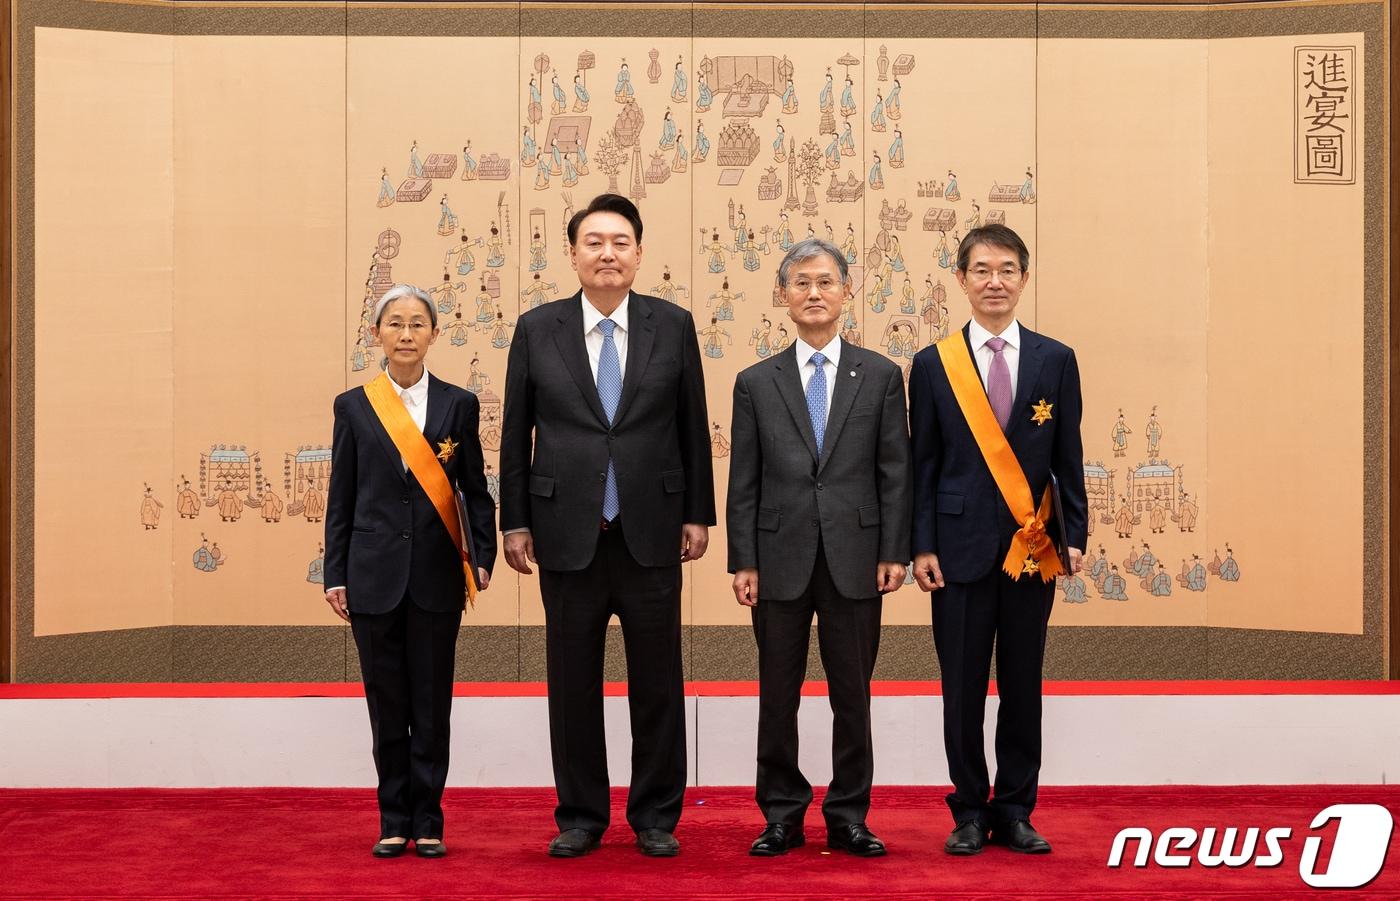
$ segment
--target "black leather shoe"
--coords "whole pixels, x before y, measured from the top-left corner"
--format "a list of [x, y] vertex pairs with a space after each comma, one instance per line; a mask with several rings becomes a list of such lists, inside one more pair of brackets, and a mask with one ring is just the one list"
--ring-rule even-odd
[[1016, 820], [1002, 827], [995, 827], [992, 832], [991, 841], [996, 844], [1004, 845], [1014, 852], [1030, 854], [1043, 854], [1050, 853], [1052, 849], [1050, 843], [1034, 829], [1027, 820]]
[[782, 823], [770, 823], [752, 844], [748, 854], [752, 856], [772, 857], [784, 854], [791, 848], [802, 847], [805, 843], [805, 836], [800, 828]]
[[874, 857], [886, 854], [885, 844], [869, 830], [864, 823], [854, 823], [828, 829], [828, 847], [843, 850], [860, 857]]
[[433, 841], [431, 840], [422, 839], [420, 840], [415, 840], [415, 852], [419, 857], [426, 858], [438, 858], [445, 857], [447, 853], [446, 845], [440, 840]]
[[570, 858], [581, 857], [598, 847], [600, 843], [600, 837], [581, 828], [572, 828], [563, 831], [552, 840], [549, 846], [548, 853], [552, 857]]
[[408, 846], [406, 840], [401, 842], [387, 842], [382, 839], [376, 842], [372, 849], [372, 856], [379, 858], [392, 858], [400, 856], [406, 852]]
[[986, 841], [986, 832], [982, 826], [975, 821], [970, 821], [959, 825], [954, 829], [945, 843], [944, 849], [947, 854], [967, 856], [978, 854], [982, 851]]
[[654, 857], [675, 857], [679, 851], [679, 844], [672, 834], [665, 830], [657, 828], [647, 828], [637, 832], [636, 842], [638, 847], [643, 855]]

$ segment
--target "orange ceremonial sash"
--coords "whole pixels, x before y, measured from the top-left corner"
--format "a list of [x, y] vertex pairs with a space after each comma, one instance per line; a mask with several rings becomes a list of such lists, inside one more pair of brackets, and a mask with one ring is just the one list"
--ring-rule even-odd
[[1025, 474], [993, 412], [974, 361], [961, 332], [957, 331], [936, 345], [955, 397], [1004, 500], [1015, 520], [1022, 524], [1014, 536], [1001, 569], [1015, 581], [1025, 574], [1038, 573], [1044, 582], [1049, 582], [1063, 572], [1063, 566], [1045, 529], [1052, 510], [1052, 489], [1048, 484], [1037, 512]]
[[478, 589], [473, 564], [463, 542], [463, 524], [459, 513], [456, 495], [439, 460], [427, 440], [412, 419], [387, 374], [383, 372], [363, 388], [373, 409], [409, 468], [432, 502], [454, 543], [463, 562], [469, 601], [474, 608]]

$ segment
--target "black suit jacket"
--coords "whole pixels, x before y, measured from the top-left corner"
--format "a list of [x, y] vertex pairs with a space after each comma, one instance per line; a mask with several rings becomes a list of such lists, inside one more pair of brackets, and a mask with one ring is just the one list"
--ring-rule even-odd
[[550, 570], [577, 571], [591, 563], [596, 548], [609, 455], [613, 457], [626, 544], [633, 558], [644, 567], [678, 564], [682, 523], [715, 524], [713, 477], [702, 367], [694, 324], [688, 310], [657, 298], [632, 292], [628, 305], [628, 342], [623, 384], [614, 424], [610, 427], [600, 401], [584, 343], [581, 292], [522, 314], [518, 321], [509, 354], [502, 427], [500, 512], [502, 530], [530, 528], [539, 565]]
[[[405, 472], [400, 454], [361, 387], [341, 393], [334, 401], [333, 458], [325, 518], [325, 585], [346, 587], [348, 607], [354, 613], [383, 613], [392, 610], [408, 591], [415, 603], [427, 610], [446, 612], [463, 609], [465, 601], [465, 575], [455, 544], [431, 501], [411, 472]], [[482, 451], [478, 435], [479, 403], [475, 395], [430, 374], [424, 435], [434, 450], [449, 437], [458, 444], [454, 456], [442, 464], [451, 484], [464, 494], [477, 565], [491, 572], [496, 554], [494, 503], [486, 487]]]
[[[974, 582], [1000, 566], [1020, 523], [1014, 521], [958, 405], [936, 347], [930, 346], [915, 356], [910, 378], [910, 412], [914, 475], [913, 554], [936, 552], [946, 581]], [[1053, 470], [1060, 483], [1066, 535], [1070, 546], [1083, 549], [1087, 539], [1087, 511], [1080, 428], [1082, 405], [1079, 374], [1074, 352], [1065, 345], [1022, 326], [1016, 393], [1006, 437], [1025, 473], [1037, 508]], [[1032, 406], [1042, 399], [1052, 405], [1052, 418], [1038, 426], [1032, 419]], [[972, 352], [966, 325], [960, 334]], [[1053, 523], [1046, 531], [1055, 538], [1059, 530]]]
[[732, 442], [726, 521], [730, 571], [758, 568], [760, 599], [789, 600], [799, 597], [811, 581], [819, 538], [836, 591], [848, 598], [875, 597], [879, 561], [906, 562], [909, 544], [911, 471], [903, 379], [899, 368], [885, 357], [842, 341], [821, 454], [819, 458], [794, 346], [739, 373], [734, 390]]

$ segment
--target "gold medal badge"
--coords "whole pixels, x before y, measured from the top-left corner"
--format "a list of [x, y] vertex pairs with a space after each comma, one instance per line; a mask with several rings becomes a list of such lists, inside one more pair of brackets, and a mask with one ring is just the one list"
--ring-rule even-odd
[[453, 441], [449, 435], [445, 440], [438, 443], [438, 449], [437, 458], [444, 462], [449, 462], [453, 459], [458, 443]]
[[1051, 411], [1054, 405], [1047, 403], [1043, 397], [1037, 404], [1032, 405], [1033, 413], [1031, 418], [1033, 422], [1039, 426], [1052, 419], [1052, 415]]

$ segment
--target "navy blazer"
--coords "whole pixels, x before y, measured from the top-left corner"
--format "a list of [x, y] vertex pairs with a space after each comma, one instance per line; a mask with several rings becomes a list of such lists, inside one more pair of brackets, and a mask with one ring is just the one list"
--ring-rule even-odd
[[712, 525], [716, 522], [708, 416], [697, 336], [691, 313], [676, 304], [632, 291], [628, 305], [628, 347], [622, 389], [613, 424], [609, 425], [598, 395], [584, 340], [581, 294], [531, 309], [519, 318], [510, 349], [506, 379], [500, 460], [502, 529], [531, 528], [535, 554], [541, 568], [559, 571], [581, 571], [592, 561], [597, 544], [608, 460], [613, 458], [625, 540], [632, 557], [643, 566], [659, 567], [679, 564], [682, 523]]
[[[358, 387], [338, 395], [334, 402], [333, 455], [325, 518], [325, 586], [346, 586], [348, 608], [355, 613], [385, 613], [396, 607], [406, 592], [420, 608], [447, 613], [465, 605], [465, 574], [454, 541], [429, 498], [412, 473], [404, 470], [400, 453], [374, 411], [364, 390]], [[449, 438], [458, 444], [451, 459], [442, 464], [450, 483], [464, 494], [477, 565], [490, 573], [496, 557], [495, 506], [486, 486], [482, 448], [479, 439], [479, 402], [475, 395], [430, 374], [424, 435], [435, 452]]]
[[[1014, 534], [1022, 525], [1013, 519], [955, 398], [936, 346], [929, 346], [916, 355], [910, 375], [911, 438], [914, 476], [913, 554], [936, 552], [945, 581], [974, 582], [1001, 565]], [[1082, 405], [1079, 373], [1073, 349], [1022, 325], [1016, 395], [1006, 436], [1026, 476], [1037, 508], [1053, 470], [1060, 483], [1066, 536], [1071, 547], [1083, 549], [1087, 540], [1087, 509], [1080, 428]], [[1032, 419], [1032, 406], [1043, 400], [1052, 406], [1051, 419], [1038, 426]], [[1058, 522], [1046, 527], [1052, 538], [1058, 537]], [[961, 334], [972, 353], [966, 325]]]

